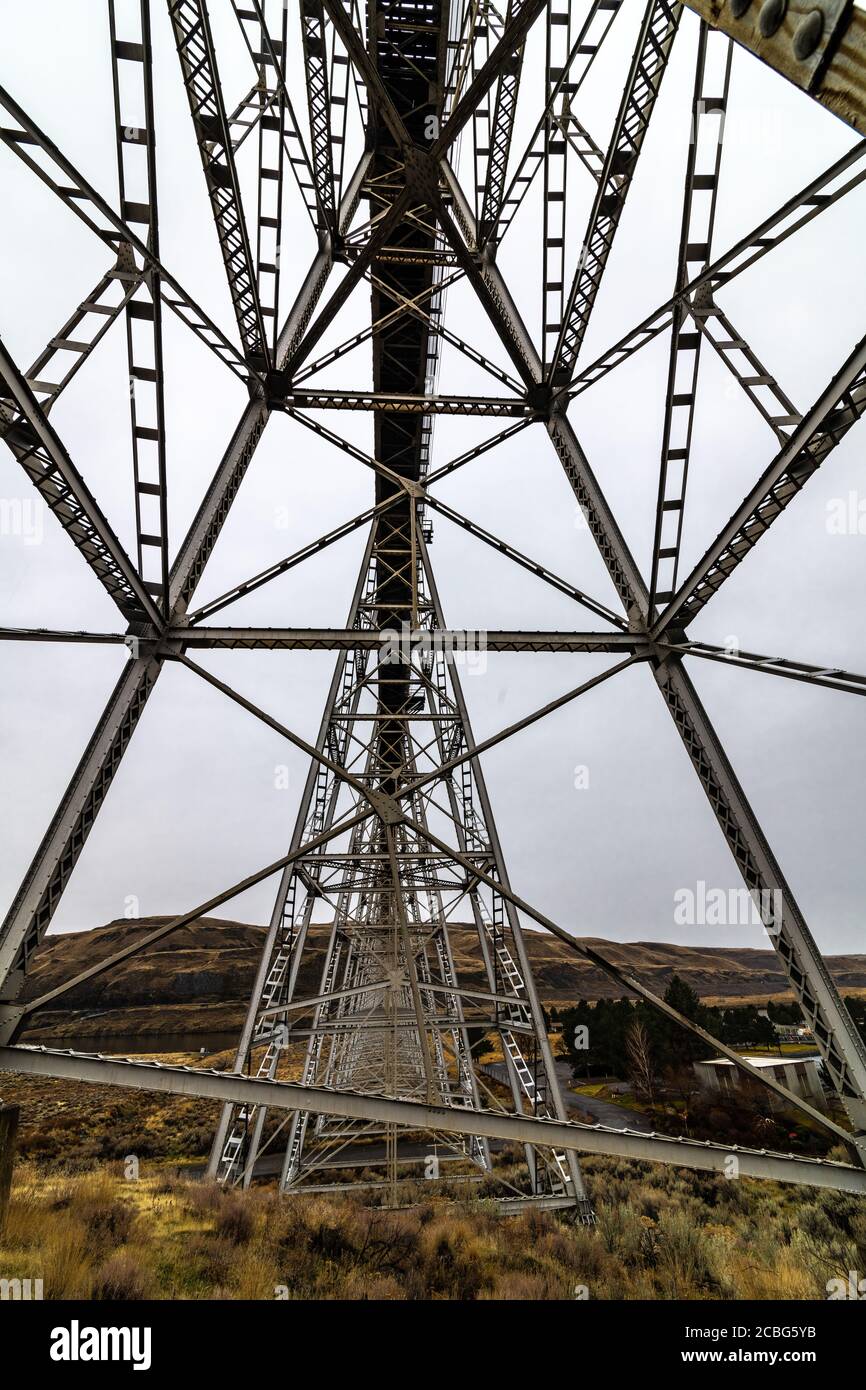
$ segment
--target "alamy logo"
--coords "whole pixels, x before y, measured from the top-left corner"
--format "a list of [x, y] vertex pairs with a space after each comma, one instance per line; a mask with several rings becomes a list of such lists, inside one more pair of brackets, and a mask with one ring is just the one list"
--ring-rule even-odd
[[102, 1327], [82, 1326], [74, 1318], [68, 1327], [55, 1327], [51, 1333], [50, 1358], [58, 1362], [131, 1362], [134, 1370], [149, 1370], [151, 1365], [151, 1329], [147, 1327]]
[[781, 889], [709, 888], [704, 880], [698, 880], [694, 889], [682, 888], [675, 891], [674, 921], [676, 925], [695, 926], [764, 926], [770, 935], [780, 932], [783, 919], [783, 895]]

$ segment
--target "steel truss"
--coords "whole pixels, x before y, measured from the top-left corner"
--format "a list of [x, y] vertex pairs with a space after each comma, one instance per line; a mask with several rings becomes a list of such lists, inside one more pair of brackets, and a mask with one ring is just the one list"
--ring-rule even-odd
[[[745, 1174], [866, 1191], [866, 1050], [687, 672], [685, 659], [713, 660], [862, 695], [866, 677], [822, 665], [723, 649], [688, 637], [687, 627], [866, 410], [866, 342], [859, 343], [807, 412], [801, 414], [718, 303], [727, 284], [866, 178], [865, 141], [715, 260], [712, 243], [731, 70], [731, 40], [700, 23], [679, 245], [672, 298], [589, 366], [580, 356], [678, 30], [697, 23], [669, 0], [648, 0], [607, 145], [598, 144], [578, 115], [580, 88], [621, 7], [621, 0], [511, 0], [501, 9], [488, 1], [384, 0], [369, 13], [351, 0], [304, 0], [296, 17], [306, 82], [303, 98], [290, 90], [288, 9], [259, 0], [233, 6], [257, 79], [233, 107], [225, 100], [206, 0], [168, 0], [167, 8], [238, 329], [234, 344], [181, 287], [160, 259], [150, 5], [140, 0], [134, 30], [125, 32], [107, 0], [119, 178], [116, 207], [92, 187], [4, 89], [2, 139], [109, 247], [114, 260], [25, 374], [0, 343], [0, 434], [129, 624], [116, 634], [0, 628], [0, 640], [126, 643], [132, 653], [0, 931], [0, 1068], [216, 1097], [224, 1102], [208, 1170], [220, 1182], [248, 1185], [273, 1154], [283, 1191], [337, 1185], [344, 1170], [371, 1169], [397, 1199], [401, 1165], [433, 1157], [512, 1204], [531, 1199], [592, 1215], [577, 1154], [611, 1153], [718, 1170], [727, 1148], [568, 1124], [522, 931], [526, 917], [691, 1032], [848, 1147], [850, 1166], [739, 1151]], [[511, 887], [483, 775], [482, 754], [634, 664], [648, 665], [749, 890], [783, 906], [763, 919], [849, 1123], [811, 1109], [522, 899]], [[21, 1000], [28, 973], [160, 672], [173, 660], [305, 752], [310, 765], [288, 853], [39, 998]], [[278, 888], [232, 1073], [143, 1066], [14, 1045], [29, 1019], [81, 983], [272, 876]], [[272, 412], [285, 413], [374, 474], [372, 506], [196, 610], [193, 595]], [[435, 484], [528, 427], [543, 426], [603, 559], [622, 615], [443, 502]], [[669, 364], [651, 569], [644, 579], [568, 418], [568, 402], [670, 328]], [[190, 529], [171, 560], [160, 316], [164, 302], [248, 386], [250, 397]], [[700, 359], [710, 345], [773, 432], [777, 453], [686, 580], [678, 576]], [[128, 557], [48, 416], [53, 404], [118, 318], [126, 320], [137, 553]], [[432, 512], [591, 612], [603, 630], [468, 632], [447, 627], [431, 562]], [[480, 651], [598, 653], [612, 658], [607, 668], [478, 744], [473, 737], [459, 669]], [[197, 648], [332, 650], [338, 655], [316, 743], [311, 744], [194, 661]], [[364, 527], [368, 541], [343, 627], [217, 628], [209, 618]], [[520, 318], [496, 256], [535, 183], [542, 191], [540, 335]], [[318, 251], [278, 332], [289, 271], [281, 246], [290, 173], [318, 237]], [[507, 370], [445, 325], [446, 288], [459, 278], [470, 284], [510, 362]], [[514, 146], [528, 31], [546, 10], [543, 107], [524, 150]], [[512, 417], [493, 437], [435, 468], [430, 450], [436, 414]], [[496, 379], [499, 395], [437, 392], [442, 341]], [[370, 288], [370, 327], [315, 356], [313, 350], [362, 281]], [[372, 348], [372, 388], [322, 386], [316, 376], [368, 341]], [[373, 453], [369, 455], [315, 418], [324, 409], [373, 412]], [[494, 1093], [472, 1054], [475, 1029], [499, 1038], [508, 1081]], [[596, 189], [579, 254], [570, 235], [568, 188], [588, 175]], [[460, 974], [453, 930], [469, 919], [477, 969]], [[240, 160], [254, 158], [255, 211], [242, 207]], [[131, 72], [145, 124], [127, 115]], [[337, 259], [346, 271], [328, 298], [324, 290]], [[345, 178], [353, 128], [359, 161]]]

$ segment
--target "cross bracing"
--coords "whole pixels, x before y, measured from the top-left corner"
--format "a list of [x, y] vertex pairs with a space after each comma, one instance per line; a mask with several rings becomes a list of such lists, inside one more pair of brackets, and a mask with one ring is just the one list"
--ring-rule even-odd
[[[510, 0], [507, 5], [400, 0], [371, 7], [337, 0], [304, 0], [297, 13], [261, 0], [232, 8], [256, 79], [246, 91], [229, 91], [206, 0], [168, 0], [167, 13], [237, 332], [224, 332], [163, 261], [159, 237], [158, 85], [154, 83], [150, 5], [108, 0], [107, 36], [119, 183], [114, 193], [97, 190], [5, 88], [0, 139], [108, 249], [104, 274], [27, 370], [0, 346], [0, 433], [129, 626], [115, 633], [5, 626], [2, 640], [129, 645], [130, 657], [0, 930], [1, 1066], [145, 1086], [143, 1072], [76, 1054], [34, 1053], [17, 1042], [27, 1021], [75, 987], [260, 882], [277, 879], [276, 896], [233, 1072], [223, 1080], [162, 1068], [158, 1087], [218, 1096], [225, 1103], [209, 1165], [218, 1181], [248, 1184], [265, 1152], [279, 1152], [282, 1188], [321, 1187], [326, 1169], [380, 1161], [395, 1191], [402, 1144], [426, 1135], [456, 1167], [517, 1198], [571, 1205], [591, 1219], [578, 1152], [616, 1152], [712, 1167], [687, 1141], [585, 1135], [568, 1123], [523, 933], [527, 918], [706, 1042], [849, 1148], [851, 1166], [749, 1158], [754, 1174], [859, 1190], [866, 1140], [866, 1050], [687, 670], [693, 657], [861, 695], [866, 678], [831, 665], [726, 648], [692, 637], [687, 628], [853, 427], [866, 407], [866, 348], [861, 340], [800, 409], [734, 321], [725, 289], [855, 190], [866, 174], [861, 142], [726, 250], [716, 232], [733, 57], [731, 39], [668, 0], [642, 4], [611, 127], [601, 131], [580, 101], [626, 0]], [[765, 927], [818, 1046], [840, 1119], [810, 1109], [532, 905], [511, 886], [482, 769], [484, 754], [635, 666], [648, 667], [750, 893], [783, 903]], [[21, 999], [34, 959], [160, 674], [170, 662], [269, 728], [310, 760], [288, 852], [41, 997]], [[197, 608], [195, 591], [272, 414], [287, 417], [374, 476], [369, 507]], [[686, 28], [696, 39], [679, 243], [670, 298], [589, 363], [583, 341], [616, 262], [614, 242], [647, 159], [671, 55]], [[436, 486], [524, 431], [549, 439], [609, 577], [609, 592], [592, 595], [443, 499]], [[570, 404], [662, 336], [669, 351], [651, 565], [638, 564], [569, 414]], [[250, 394], [193, 522], [179, 545], [171, 533], [162, 327], [164, 303]], [[128, 554], [50, 416], [53, 404], [122, 317], [126, 327], [136, 548]], [[748, 495], [684, 579], [693, 424], [711, 349], [775, 442]], [[449, 627], [434, 574], [434, 516], [577, 606], [573, 631]], [[601, 654], [607, 666], [484, 740], [473, 738], [458, 657], [479, 648], [489, 651]], [[338, 654], [318, 734], [310, 741], [195, 659], [205, 649], [324, 650]], [[357, 532], [367, 538], [349, 607], [326, 628], [215, 626], [214, 617]], [[541, 194], [537, 255], [542, 315], [535, 325], [521, 315], [499, 257], [506, 233]], [[500, 417], [485, 440], [440, 463], [432, 432], [436, 416]], [[284, 246], [286, 201], [298, 197], [318, 247], [308, 268]], [[494, 1094], [477, 1067], [470, 1040], [478, 1028], [500, 1042], [508, 1083]], [[485, 375], [487, 392], [439, 389], [442, 346]], [[475, 931], [482, 984], [460, 980], [450, 930], [467, 919]], [[492, 348], [448, 317], [450, 287], [475, 296]], [[320, 979], [311, 994], [298, 985], [314, 923], [330, 924]], [[339, 411], [373, 417], [369, 449], [341, 430]], [[830, 44], [796, 84], [816, 93], [833, 64]], [[344, 310], [366, 296], [369, 324], [344, 334]], [[512, 1139], [523, 1159], [504, 1175], [494, 1140]], [[581, 196], [590, 214], [577, 235], [572, 205]], [[303, 80], [289, 66], [292, 41], [303, 51]], [[351, 379], [363, 352], [370, 380]]]

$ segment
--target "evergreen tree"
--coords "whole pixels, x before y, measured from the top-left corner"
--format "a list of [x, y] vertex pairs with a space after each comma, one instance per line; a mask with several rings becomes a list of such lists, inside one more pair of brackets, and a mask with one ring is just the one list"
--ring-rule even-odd
[[[702, 1057], [707, 1049], [705, 1044], [679, 1024], [663, 1015], [659, 1015], [655, 1036], [656, 1052], [660, 1065], [667, 1070], [676, 1070]], [[696, 991], [678, 975], [674, 973], [663, 996], [664, 1001], [686, 1018], [705, 1026], [705, 1009]]]

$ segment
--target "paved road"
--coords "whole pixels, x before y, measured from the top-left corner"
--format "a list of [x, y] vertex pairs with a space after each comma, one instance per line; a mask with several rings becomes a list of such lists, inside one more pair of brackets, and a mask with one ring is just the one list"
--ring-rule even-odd
[[569, 1063], [556, 1061], [556, 1068], [566, 1106], [570, 1109], [579, 1109], [590, 1115], [598, 1122], [616, 1128], [626, 1128], [648, 1133], [652, 1132], [653, 1125], [646, 1115], [610, 1101], [588, 1096], [576, 1094], [568, 1089], [571, 1082], [571, 1068]]
[[[576, 1094], [568, 1089], [572, 1080], [570, 1064], [566, 1061], [557, 1061], [555, 1065], [564, 1101], [569, 1111], [580, 1111], [591, 1116], [597, 1122], [618, 1129], [631, 1129], [646, 1133], [652, 1132], [653, 1126], [650, 1120], [643, 1114], [606, 1100]], [[492, 1063], [484, 1069], [492, 1072], [499, 1081], [507, 1082], [507, 1070], [504, 1063]]]

